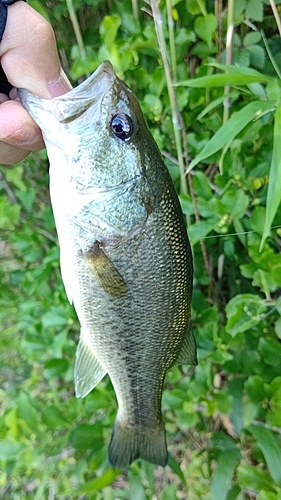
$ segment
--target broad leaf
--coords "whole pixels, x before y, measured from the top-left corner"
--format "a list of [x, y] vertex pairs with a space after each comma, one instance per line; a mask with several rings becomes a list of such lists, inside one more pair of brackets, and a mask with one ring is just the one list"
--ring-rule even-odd
[[275, 483], [281, 488], [281, 451], [277, 443], [276, 438], [273, 432], [262, 426], [251, 425], [249, 429], [252, 434], [256, 440], [264, 456], [268, 466], [271, 475]]
[[231, 449], [223, 452], [219, 455], [217, 467], [214, 474], [211, 489], [211, 500], [225, 500], [227, 497], [228, 491], [231, 483], [231, 479], [237, 462], [240, 454], [238, 449]]
[[[243, 128], [255, 118], [256, 118], [261, 114], [267, 111], [271, 111], [273, 107], [273, 103], [266, 101], [267, 102], [259, 101], [254, 101], [233, 115], [231, 117], [216, 133], [205, 146], [201, 152], [197, 156], [190, 164], [189, 167], [188, 172], [200, 162], [213, 155], [233, 140]], [[280, 146], [281, 148], [281, 141]]]
[[272, 223], [277, 210], [279, 205], [281, 201], [281, 139], [281, 105], [276, 109], [275, 118], [274, 130], [273, 147], [273, 151], [271, 165], [270, 169], [268, 189], [267, 193], [266, 212], [265, 222], [261, 244], [261, 250], [263, 246], [265, 241], [265, 240], [269, 234]]

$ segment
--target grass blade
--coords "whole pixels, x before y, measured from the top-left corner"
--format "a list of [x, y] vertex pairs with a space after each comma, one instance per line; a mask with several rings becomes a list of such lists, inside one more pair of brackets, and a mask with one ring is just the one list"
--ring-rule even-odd
[[277, 443], [274, 433], [262, 426], [258, 425], [250, 425], [249, 429], [253, 436], [256, 440], [264, 456], [268, 466], [271, 475], [275, 483], [281, 488], [281, 451]]
[[214, 473], [211, 489], [211, 500], [226, 500], [227, 496], [230, 486], [233, 473], [240, 454], [238, 449], [233, 449], [224, 451], [219, 455], [217, 467]]
[[280, 139], [281, 135], [281, 105], [276, 109], [275, 118], [273, 141], [273, 151], [271, 164], [270, 168], [268, 189], [267, 193], [266, 210], [265, 223], [262, 238], [260, 249], [262, 248], [266, 239], [269, 234], [275, 214], [281, 201], [281, 143]]
[[233, 66], [214, 64], [212, 65], [221, 69], [227, 71], [227, 73], [223, 73], [208, 75], [201, 77], [187, 80], [179, 82], [177, 82], [176, 86], [184, 86], [196, 88], [205, 87], [203, 88], [214, 87], [223, 87], [226, 85], [234, 86], [232, 85], [246, 85], [257, 82], [260, 83], [270, 83], [275, 79], [250, 68], [240, 68]]
[[187, 487], [187, 485], [185, 477], [178, 463], [171, 454], [168, 454], [168, 464], [172, 470], [179, 478], [182, 482], [185, 487]]
[[197, 156], [190, 164], [188, 172], [201, 161], [202, 161], [211, 156], [221, 149], [235, 138], [242, 129], [250, 122], [260, 114], [267, 111], [271, 111], [273, 107], [273, 103], [268, 101], [254, 101], [247, 105], [239, 111], [231, 116], [231, 117], [216, 133]]

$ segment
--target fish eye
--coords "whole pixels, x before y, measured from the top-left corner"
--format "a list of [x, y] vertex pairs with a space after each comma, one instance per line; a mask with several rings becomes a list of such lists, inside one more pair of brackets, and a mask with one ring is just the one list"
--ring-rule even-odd
[[133, 130], [133, 123], [131, 117], [124, 113], [118, 113], [113, 116], [111, 120], [110, 126], [111, 130], [115, 136], [116, 137], [122, 140], [126, 140], [130, 138], [132, 136]]

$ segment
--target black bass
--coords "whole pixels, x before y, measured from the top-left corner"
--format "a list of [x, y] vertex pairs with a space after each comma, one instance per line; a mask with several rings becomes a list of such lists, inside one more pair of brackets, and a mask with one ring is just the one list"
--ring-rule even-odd
[[110, 62], [104, 62], [86, 81], [63, 96], [48, 100], [41, 99], [24, 90], [19, 91], [20, 98], [29, 113], [42, 129], [50, 162], [50, 193], [60, 245], [61, 271], [68, 299], [74, 304], [81, 326], [81, 334], [76, 354], [75, 375], [76, 397], [85, 397], [108, 372], [116, 393], [119, 407], [109, 447], [109, 459], [112, 465], [123, 469], [138, 457], [163, 466], [167, 465], [167, 447], [161, 412], [161, 401], [165, 372], [175, 364], [196, 364], [196, 348], [190, 322], [190, 308], [193, 276], [191, 251], [177, 195], [164, 162], [145, 121], [136, 96], [115, 74]]

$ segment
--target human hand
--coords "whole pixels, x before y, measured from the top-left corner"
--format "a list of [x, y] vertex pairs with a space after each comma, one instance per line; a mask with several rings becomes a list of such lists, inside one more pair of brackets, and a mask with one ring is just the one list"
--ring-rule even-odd
[[[71, 86], [61, 68], [57, 51], [54, 33], [49, 23], [38, 13], [26, 3], [19, 1], [8, 7], [8, 16], [3, 38], [0, 44], [0, 58], [3, 69], [10, 83], [16, 88], [24, 88], [43, 98], [52, 98], [63, 94], [70, 90]], [[41, 131], [18, 100], [16, 100], [16, 90], [12, 89], [9, 97], [0, 93], [0, 163], [13, 165], [28, 155], [30, 151], [44, 149], [44, 144]]]

